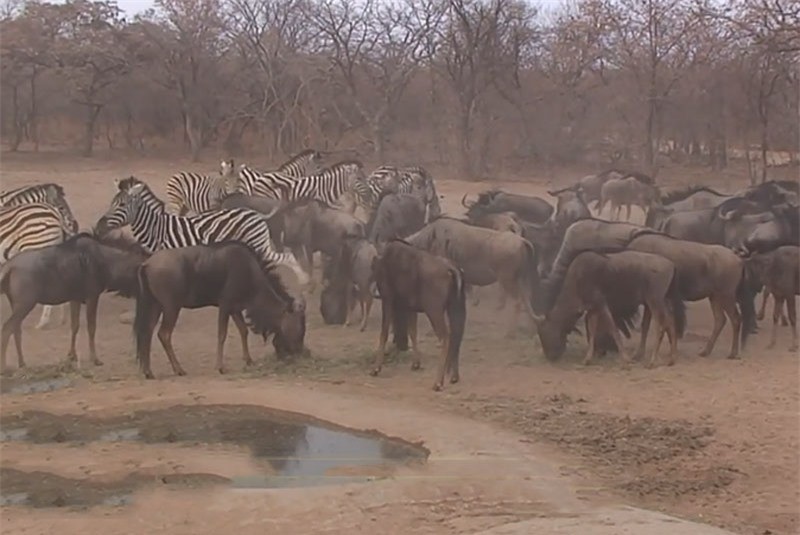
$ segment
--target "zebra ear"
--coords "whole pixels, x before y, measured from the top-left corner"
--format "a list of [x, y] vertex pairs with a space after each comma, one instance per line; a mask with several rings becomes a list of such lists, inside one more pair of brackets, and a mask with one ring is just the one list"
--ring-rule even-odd
[[115, 189], [116, 191], [117, 189], [118, 191], [121, 180], [121, 179], [118, 178], [114, 178], [113, 181]]
[[136, 195], [140, 194], [143, 190], [145, 185], [143, 182], [139, 182], [131, 187], [128, 191], [129, 195]]

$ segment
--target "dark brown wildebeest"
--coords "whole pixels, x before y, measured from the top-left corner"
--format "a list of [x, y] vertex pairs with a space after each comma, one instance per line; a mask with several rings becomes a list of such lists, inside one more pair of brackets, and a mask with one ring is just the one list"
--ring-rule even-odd
[[148, 256], [137, 244], [123, 240], [99, 239], [89, 234], [82, 233], [71, 237], [61, 244], [21, 252], [8, 261], [0, 270], [0, 292], [7, 296], [13, 310], [3, 324], [0, 345], [0, 370], [5, 370], [7, 345], [13, 332], [20, 369], [25, 365], [22, 349], [21, 324], [37, 303], [48, 305], [70, 303], [71, 337], [68, 361], [77, 362], [76, 339], [80, 324], [80, 310], [82, 302], [86, 304], [86, 316], [90, 358], [95, 365], [102, 364], [96, 353], [95, 338], [99, 297], [103, 292], [114, 291], [129, 298], [137, 293], [138, 286], [136, 274], [138, 266]]
[[500, 232], [473, 226], [452, 218], [441, 217], [405, 239], [408, 243], [434, 254], [448, 258], [463, 271], [465, 285], [484, 286], [498, 282], [502, 290], [499, 308], [503, 308], [507, 298], [511, 298], [516, 304], [513, 321], [509, 326], [512, 331], [517, 325], [519, 309], [523, 309], [532, 321], [531, 297], [539, 287], [536, 252], [532, 244], [520, 236], [507, 232]]
[[369, 240], [377, 246], [382, 248], [382, 244], [396, 238], [403, 238], [419, 230], [425, 225], [426, 205], [420, 197], [412, 194], [393, 193], [385, 195], [381, 198], [376, 210], [373, 211], [366, 227]]
[[[664, 333], [668, 335], [671, 346], [668, 363], [674, 364], [677, 340], [682, 335], [685, 324], [685, 310], [677, 285], [677, 272], [674, 264], [661, 256], [633, 251], [602, 254], [588, 251], [579, 254], [572, 260], [557, 294], [556, 301], [544, 318], [537, 316], [538, 332], [545, 356], [550, 360], [555, 360], [563, 353], [567, 336], [581, 313], [586, 312], [588, 348], [583, 364], [587, 364], [595, 357], [597, 336], [603, 332], [610, 332], [624, 360], [629, 360], [616, 325], [618, 321], [627, 321], [635, 315], [641, 304], [654, 316], [656, 339], [648, 365], [654, 366]], [[646, 328], [643, 326], [638, 356], [643, 354], [646, 341]]]
[[501, 213], [494, 213], [480, 214], [471, 219], [462, 220], [466, 223], [475, 226], [498, 231], [508, 231], [521, 236], [523, 232], [521, 224], [517, 220], [513, 212], [505, 212]]
[[583, 219], [591, 218], [592, 214], [584, 200], [580, 191], [577, 191], [573, 188], [564, 188], [559, 190], [551, 190], [546, 192], [557, 199], [555, 212], [549, 223], [554, 224], [557, 231], [563, 233], [573, 222]]
[[349, 326], [351, 321], [356, 302], [360, 305], [361, 316], [360, 331], [365, 330], [373, 302], [372, 287], [374, 282], [372, 270], [373, 261], [378, 255], [375, 245], [363, 238], [347, 238], [344, 243], [339, 255], [334, 261], [333, 274], [330, 279], [341, 278], [349, 284], [349, 290], [346, 294], [346, 301], [347, 313], [344, 322], [345, 326]]
[[211, 244], [161, 250], [153, 254], [138, 270], [139, 286], [134, 323], [137, 359], [146, 378], [153, 379], [150, 363], [152, 334], [160, 317], [164, 315], [158, 333], [159, 339], [166, 352], [175, 374], [186, 375], [176, 358], [171, 339], [181, 308], [218, 307], [217, 371], [224, 373], [223, 350], [228, 328], [228, 320], [232, 317], [240, 334], [245, 364], [252, 364], [247, 343], [247, 326], [242, 312], [248, 315], [251, 330], [265, 338], [272, 334], [274, 347], [279, 358], [300, 353], [303, 349], [305, 330], [305, 304], [290, 295], [274, 271], [275, 265], [260, 259], [252, 249], [241, 242], [231, 241]]
[[547, 201], [539, 197], [509, 193], [499, 190], [491, 190], [480, 193], [477, 200], [467, 204], [466, 195], [462, 198], [462, 203], [467, 209], [467, 217], [472, 220], [483, 214], [513, 212], [519, 219], [533, 223], [545, 223], [552, 215], [555, 209]]
[[382, 303], [382, 324], [375, 367], [371, 373], [374, 377], [381, 371], [386, 350], [389, 328], [393, 328], [398, 350], [408, 350], [408, 338], [410, 334], [414, 359], [412, 363], [412, 370], [420, 369], [420, 357], [417, 338], [417, 313], [425, 313], [442, 347], [436, 379], [433, 390], [442, 390], [445, 374], [449, 372], [451, 384], [459, 381], [459, 353], [466, 320], [466, 309], [463, 274], [450, 260], [426, 252], [400, 240], [392, 240], [386, 246], [381, 256], [374, 258], [373, 273]]
[[664, 219], [675, 213], [715, 208], [734, 196], [721, 193], [711, 188], [703, 186], [690, 186], [690, 187], [666, 193], [651, 206], [644, 225], [661, 231]]
[[798, 339], [795, 303], [795, 296], [800, 294], [800, 247], [793, 245], [780, 247], [770, 252], [752, 255], [746, 262], [750, 272], [759, 283], [764, 285], [768, 293], [772, 294], [774, 299], [773, 326], [770, 342], [767, 348], [773, 348], [776, 342], [778, 323], [782, 315], [784, 302], [787, 306], [789, 320], [792, 330], [792, 344], [789, 351], [798, 351]]
[[[743, 345], [750, 329], [741, 329], [741, 320], [747, 325], [755, 324], [755, 311], [752, 292], [742, 259], [731, 250], [719, 245], [709, 245], [676, 239], [648, 228], [628, 223], [612, 222], [591, 219], [576, 222], [568, 228], [548, 279], [543, 286], [543, 302], [546, 308], [554, 297], [552, 289], [557, 288], [571, 261], [579, 252], [590, 251], [612, 252], [626, 249], [657, 254], [671, 260], [677, 268], [680, 293], [684, 301], [696, 301], [709, 298], [715, 321], [714, 330], [700, 356], [705, 356], [710, 353], [726, 321], [725, 315], [731, 320], [734, 332], [729, 359], [738, 356], [740, 334]], [[644, 332], [649, 321], [646, 309], [641, 326]]]

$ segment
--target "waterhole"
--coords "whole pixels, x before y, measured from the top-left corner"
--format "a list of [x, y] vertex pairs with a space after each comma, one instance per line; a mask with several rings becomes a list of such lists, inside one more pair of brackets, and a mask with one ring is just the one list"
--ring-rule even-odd
[[82, 415], [65, 415], [36, 411], [29, 411], [0, 417], [0, 440], [8, 442], [61, 443], [72, 445], [98, 441], [107, 442], [134, 441], [152, 444], [173, 443], [196, 447], [213, 444], [234, 444], [247, 447], [256, 459], [265, 462], [264, 471], [225, 477], [211, 473], [188, 473], [143, 474], [134, 472], [117, 481], [66, 478], [47, 472], [29, 472], [6, 466], [0, 467], [0, 505], [21, 504], [41, 507], [64, 506], [121, 505], [129, 503], [135, 490], [147, 485], [166, 485], [170, 487], [220, 485], [237, 488], [268, 488], [308, 486], [368, 481], [375, 478], [390, 477], [398, 466], [424, 462], [430, 452], [421, 446], [374, 431], [361, 431], [347, 428], [306, 415], [250, 405], [179, 405], [161, 409], [136, 411], [127, 414], [100, 418]]

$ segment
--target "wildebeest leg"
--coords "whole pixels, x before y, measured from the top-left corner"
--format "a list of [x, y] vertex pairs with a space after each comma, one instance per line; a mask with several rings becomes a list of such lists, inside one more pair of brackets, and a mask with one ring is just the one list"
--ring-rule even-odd
[[764, 319], [768, 300], [770, 294], [769, 290], [765, 286], [762, 296], [762, 301], [761, 306], [757, 314], [757, 320], [761, 321]]
[[634, 356], [634, 360], [639, 360], [644, 357], [646, 350], [646, 344], [652, 316], [650, 309], [651, 308], [645, 305], [641, 324], [640, 341], [637, 350]]
[[480, 302], [480, 297], [475, 289], [474, 285], [465, 285], [465, 290], [467, 294], [469, 294], [473, 306], [478, 306]]
[[35, 306], [35, 303], [29, 303], [21, 304], [19, 301], [15, 302], [8, 295], [12, 309], [12, 313], [3, 324], [2, 331], [0, 335], [0, 373], [5, 373], [6, 369], [6, 351], [11, 334], [13, 333], [18, 357], [19, 367], [24, 367], [24, 359], [22, 351], [21, 338], [21, 324], [24, 319]]
[[587, 351], [582, 364], [584, 365], [588, 365], [594, 357], [595, 351], [596, 332], [598, 321], [598, 317], [596, 313], [592, 311], [588, 311], [585, 317], [585, 323], [587, 343]]
[[724, 327], [726, 322], [725, 315], [721, 304], [717, 298], [712, 296], [709, 299], [714, 320], [714, 325], [711, 336], [709, 338], [706, 345], [699, 355], [703, 357], [708, 356], [711, 352], [721, 331]]
[[239, 332], [241, 341], [243, 358], [246, 366], [252, 366], [253, 361], [249, 352], [248, 339], [248, 328], [240, 310], [236, 312], [232, 312], [231, 315], [235, 325]]
[[413, 370], [417, 370], [421, 369], [421, 356], [418, 345], [418, 314], [415, 312], [409, 312], [410, 316], [408, 323], [408, 331], [411, 342], [412, 351], [413, 355], [411, 369]]
[[783, 307], [783, 298], [777, 295], [774, 295], [773, 324], [771, 334], [770, 341], [767, 346], [768, 349], [772, 349], [776, 345], [778, 325], [780, 319], [781, 311]]
[[361, 302], [362, 318], [360, 329], [363, 332], [366, 328], [373, 301], [372, 297], [367, 289], [362, 295], [360, 299]]
[[393, 305], [388, 299], [384, 298], [382, 300], [382, 314], [381, 331], [379, 337], [379, 341], [375, 364], [371, 374], [372, 376], [376, 376], [380, 373], [386, 352], [386, 345], [388, 338], [389, 329], [392, 324], [393, 318]]
[[647, 366], [651, 368], [656, 365], [658, 354], [668, 320], [668, 314], [664, 313], [663, 308], [658, 306], [658, 304], [649, 304], [645, 306], [645, 310], [651, 310], [652, 322], [652, 329], [656, 337], [655, 343], [652, 349], [650, 359]]
[[796, 299], [794, 295], [790, 295], [787, 299], [788, 315], [791, 326], [792, 332], [792, 344], [789, 349], [791, 351], [797, 351], [798, 347], [798, 332], [797, 328], [796, 305]]
[[739, 352], [739, 346], [741, 330], [743, 328], [747, 328], [747, 326], [743, 326], [740, 313], [735, 298], [728, 299], [726, 298], [722, 305], [725, 313], [730, 320], [733, 328], [733, 335], [731, 349], [728, 358], [733, 359], [737, 357]]
[[81, 303], [76, 301], [69, 302], [70, 312], [71, 338], [69, 351], [67, 357], [68, 362], [73, 363], [73, 362], [77, 363], [78, 359], [76, 349], [76, 341], [80, 325], [80, 315]]
[[37, 329], [42, 329], [49, 325], [51, 320], [53, 306], [49, 305], [43, 305], [42, 313], [38, 322], [35, 327]]
[[229, 317], [229, 313], [223, 307], [219, 307], [218, 312], [218, 329], [217, 352], [217, 370], [220, 374], [224, 374], [225, 370], [223, 361], [224, 355], [224, 346], [227, 336]]
[[103, 365], [102, 361], [97, 356], [95, 340], [96, 336], [97, 316], [99, 299], [99, 295], [87, 298], [86, 309], [87, 331], [88, 335], [90, 359], [94, 365], [99, 366]]
[[178, 319], [180, 309], [174, 310], [169, 310], [165, 308], [163, 311], [162, 321], [158, 331], [158, 337], [166, 353], [175, 374], [180, 376], [187, 375], [180, 365], [175, 354], [171, 341], [171, 337]]
[[449, 350], [449, 328], [443, 312], [443, 311], [438, 314], [428, 314], [429, 321], [441, 345], [441, 351], [437, 373], [436, 380], [433, 386], [433, 391], [439, 391], [443, 388], [445, 370], [447, 365]]
[[604, 305], [600, 311], [600, 317], [605, 326], [610, 332], [618, 348], [620, 356], [624, 361], [629, 362], [631, 359], [623, 344], [623, 341], [619, 331], [617, 328], [610, 311], [607, 306]]

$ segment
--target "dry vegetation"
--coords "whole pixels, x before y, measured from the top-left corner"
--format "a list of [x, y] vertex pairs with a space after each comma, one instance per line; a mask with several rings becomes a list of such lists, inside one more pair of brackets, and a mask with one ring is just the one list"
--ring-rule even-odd
[[11, 150], [65, 145], [90, 155], [95, 145], [164, 154], [186, 149], [196, 160], [205, 149], [272, 157], [310, 147], [353, 151], [381, 162], [403, 160], [448, 166], [467, 178], [538, 165], [590, 161], [603, 165], [620, 160], [648, 169], [670, 159], [725, 168], [729, 156], [758, 148], [759, 173], [766, 173], [770, 151], [794, 151], [798, 145], [798, 73], [791, 60], [800, 48], [800, 7], [784, 0], [715, 1], [711, 0], [583, 0], [544, 10], [518, 0], [361, 0], [156, 0], [154, 10], [126, 19], [112, 1], [69, 0], [62, 4], [6, 0], [2, 28], [2, 136]]

